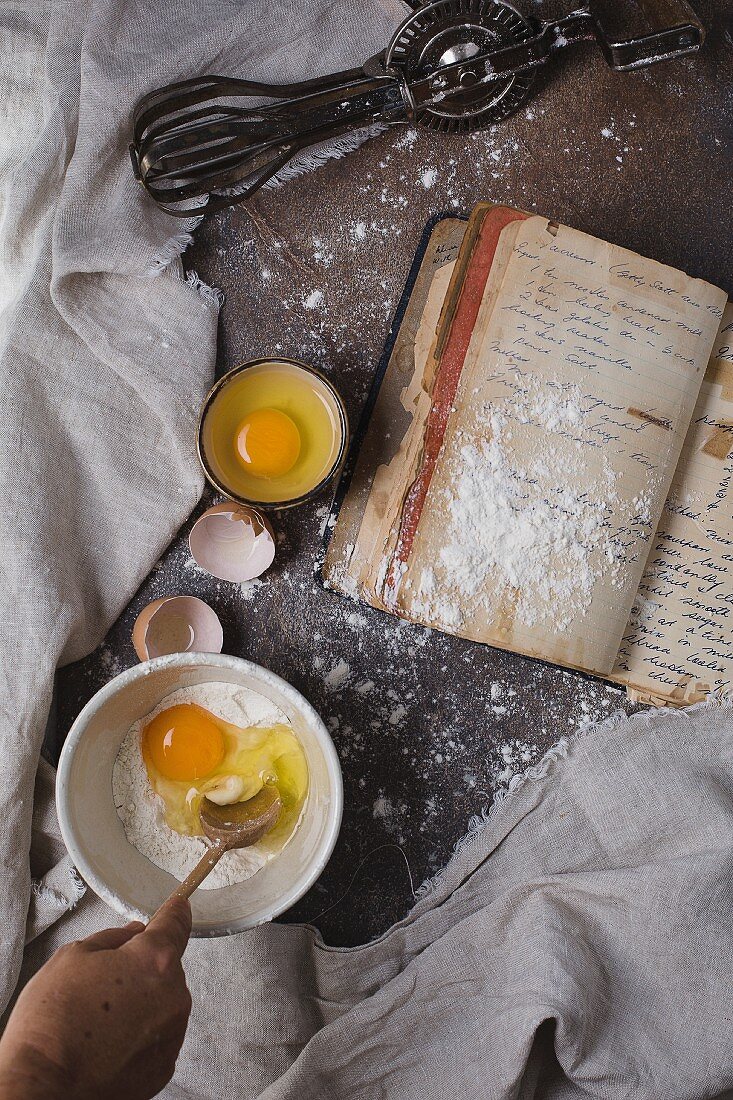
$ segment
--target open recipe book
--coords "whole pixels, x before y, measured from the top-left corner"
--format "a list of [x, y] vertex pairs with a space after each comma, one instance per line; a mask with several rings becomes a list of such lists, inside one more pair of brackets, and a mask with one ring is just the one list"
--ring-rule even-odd
[[340, 495], [322, 574], [328, 586], [419, 624], [611, 679], [643, 701], [684, 705], [730, 683], [733, 671], [733, 309], [722, 289], [562, 225], [502, 206], [482, 203], [467, 222], [449, 217], [437, 221], [416, 264], [350, 476]]

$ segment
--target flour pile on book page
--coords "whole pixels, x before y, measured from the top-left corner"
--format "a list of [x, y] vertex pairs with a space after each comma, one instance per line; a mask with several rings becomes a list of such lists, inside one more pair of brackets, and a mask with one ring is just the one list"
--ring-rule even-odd
[[[726, 294], [708, 283], [540, 217], [486, 204], [476, 209], [467, 229], [453, 218], [437, 224], [422, 261], [324, 566], [326, 583], [384, 609], [447, 632], [619, 680], [651, 699], [689, 701], [725, 680], [733, 655], [725, 658], [720, 623], [697, 590], [709, 582], [727, 519], [721, 473], [733, 444], [733, 385], [726, 386]], [[699, 665], [690, 668], [679, 651], [699, 648], [691, 626], [704, 616], [714, 654], [693, 654]], [[702, 524], [706, 535], [692, 538], [688, 529], [713, 508]], [[687, 565], [694, 546], [701, 570], [699, 578]], [[718, 574], [720, 602], [727, 586]]]

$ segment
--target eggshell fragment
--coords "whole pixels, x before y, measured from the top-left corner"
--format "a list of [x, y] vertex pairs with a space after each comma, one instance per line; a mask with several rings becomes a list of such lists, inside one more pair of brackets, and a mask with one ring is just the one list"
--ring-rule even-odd
[[251, 507], [229, 503], [223, 503], [208, 509], [194, 524], [189, 537], [189, 546], [192, 557], [203, 570], [218, 579], [240, 583], [257, 578], [270, 567], [275, 555], [275, 540], [273, 531], [269, 523], [261, 513]]
[[141, 661], [178, 652], [201, 652], [220, 653], [223, 646], [223, 630], [217, 615], [208, 605], [198, 598], [190, 596], [174, 596], [156, 599], [141, 611], [133, 627], [132, 640], [136, 653]]

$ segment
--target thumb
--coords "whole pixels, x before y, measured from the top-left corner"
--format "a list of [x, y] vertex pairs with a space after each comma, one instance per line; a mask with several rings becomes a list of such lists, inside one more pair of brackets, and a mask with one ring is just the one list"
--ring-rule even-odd
[[145, 927], [141, 922], [134, 921], [123, 927], [104, 929], [81, 940], [81, 946], [88, 950], [104, 950], [117, 949], [142, 932]]
[[188, 900], [175, 897], [165, 902], [153, 916], [141, 937], [149, 945], [172, 947], [180, 960], [184, 952], [191, 933], [192, 922], [191, 909]]

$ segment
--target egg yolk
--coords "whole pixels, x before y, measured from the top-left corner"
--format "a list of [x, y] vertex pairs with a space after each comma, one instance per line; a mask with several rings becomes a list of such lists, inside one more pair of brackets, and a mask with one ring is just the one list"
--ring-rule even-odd
[[282, 476], [290, 471], [298, 459], [301, 448], [301, 439], [297, 426], [287, 414], [272, 408], [262, 408], [248, 414], [237, 429], [236, 438], [236, 452], [240, 461], [252, 476], [262, 478], [274, 478]]
[[179, 704], [168, 708], [153, 718], [144, 730], [142, 742], [144, 752], [161, 775], [172, 780], [194, 780], [206, 776], [216, 768], [224, 756], [225, 746], [222, 732], [205, 709], [194, 704]]

